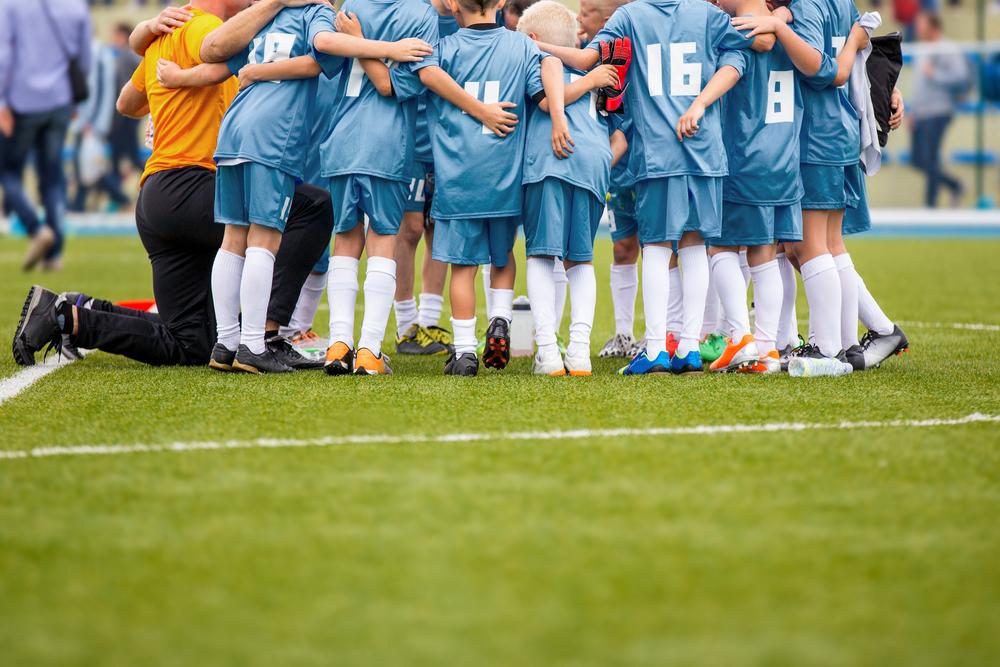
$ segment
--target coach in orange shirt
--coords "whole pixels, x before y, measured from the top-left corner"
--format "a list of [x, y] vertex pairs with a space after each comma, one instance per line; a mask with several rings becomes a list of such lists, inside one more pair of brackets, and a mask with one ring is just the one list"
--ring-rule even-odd
[[[29, 292], [13, 343], [15, 361], [25, 366], [34, 363], [34, 353], [50, 343], [71, 356], [75, 347], [113, 352], [153, 365], [206, 365], [216, 336], [211, 284], [212, 266], [225, 229], [213, 220], [216, 165], [213, 160], [221, 120], [239, 88], [236, 77], [209, 87], [169, 90], [158, 83], [155, 70], [158, 59], [168, 59], [187, 69], [201, 63], [200, 47], [207, 34], [254, 2], [250, 0], [193, 0], [185, 9], [169, 8], [137, 27], [129, 42], [144, 58], [121, 92], [117, 106], [119, 113], [136, 118], [151, 115], [153, 131], [153, 151], [143, 174], [136, 209], [137, 230], [152, 265], [153, 288], [158, 315], [121, 307], [80, 293], [55, 294], [36, 285]], [[296, 190], [283, 243], [296, 251], [282, 280], [298, 284], [284, 290], [296, 296], [311, 266], [318, 260], [332, 233], [332, 208], [326, 191], [302, 184]], [[260, 11], [277, 13], [282, 7], [309, 4], [323, 0], [262, 0]]]

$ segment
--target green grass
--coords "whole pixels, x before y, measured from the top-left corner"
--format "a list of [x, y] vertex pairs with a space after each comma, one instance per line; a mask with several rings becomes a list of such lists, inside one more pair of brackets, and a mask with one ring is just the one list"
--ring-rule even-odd
[[[0, 644], [4, 665], [693, 665], [994, 665], [1000, 652], [1000, 426], [991, 423], [955, 427], [701, 436], [590, 438], [580, 440], [348, 446], [15, 460], [0, 460]], [[361, 379], [302, 374], [286, 377], [225, 376], [202, 369], [156, 369], [98, 353], [51, 375], [0, 408], [0, 448], [368, 434], [479, 432], [773, 422], [950, 418], [977, 412], [1000, 415], [1000, 332], [908, 326], [914, 351], [877, 371], [838, 379], [715, 377], [620, 378], [613, 362], [597, 361], [593, 378], [533, 378], [524, 359], [505, 372], [467, 380], [441, 377], [441, 361], [394, 357], [395, 378]], [[853, 241], [854, 261], [888, 312], [902, 321], [1000, 323], [1000, 241]], [[53, 289], [81, 289], [117, 300], [150, 295], [148, 267], [137, 239], [71, 239], [65, 272], [41, 278]], [[10, 338], [30, 277], [16, 271], [24, 241], [0, 240], [0, 338]], [[609, 243], [598, 247], [599, 306], [594, 338], [595, 350], [613, 328], [606, 283]], [[4, 357], [0, 377], [17, 371]]]

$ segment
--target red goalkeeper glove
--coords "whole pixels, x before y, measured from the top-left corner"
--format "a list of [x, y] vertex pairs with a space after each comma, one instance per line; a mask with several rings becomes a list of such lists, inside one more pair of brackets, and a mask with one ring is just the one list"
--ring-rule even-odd
[[602, 88], [598, 95], [598, 106], [600, 110], [612, 113], [624, 113], [623, 103], [625, 91], [628, 85], [626, 78], [632, 59], [632, 47], [630, 39], [626, 38], [617, 38], [612, 42], [600, 42], [600, 61], [602, 65], [611, 65], [615, 67], [619, 78], [619, 86]]

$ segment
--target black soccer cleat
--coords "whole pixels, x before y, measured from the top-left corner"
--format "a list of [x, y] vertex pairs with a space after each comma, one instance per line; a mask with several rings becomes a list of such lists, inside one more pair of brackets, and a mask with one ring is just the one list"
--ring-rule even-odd
[[310, 358], [304, 355], [284, 336], [278, 335], [268, 338], [265, 342], [267, 349], [271, 351], [275, 358], [285, 365], [295, 370], [315, 370], [324, 368], [325, 359], [316, 359]]
[[262, 354], [253, 354], [246, 345], [240, 344], [236, 352], [232, 366], [234, 370], [255, 374], [286, 373], [294, 370], [281, 362], [267, 346]]
[[864, 355], [864, 351], [861, 345], [854, 345], [842, 351], [837, 355], [837, 359], [842, 362], [850, 364], [855, 372], [864, 371], [866, 368]]
[[460, 355], [453, 354], [448, 360], [443, 371], [445, 375], [466, 376], [475, 376], [478, 374], [479, 360], [475, 354], [466, 352]]
[[38, 285], [33, 285], [29, 290], [23, 306], [21, 316], [13, 337], [12, 348], [13, 357], [16, 363], [22, 366], [35, 365], [34, 354], [47, 346], [61, 352], [62, 340], [62, 332], [58, 319], [58, 307], [66, 301], [57, 294]]
[[885, 336], [869, 330], [861, 339], [861, 345], [863, 349], [865, 367], [869, 369], [876, 368], [889, 357], [901, 354], [909, 349], [909, 341], [905, 334], [899, 326], [894, 325], [893, 331]]
[[236, 356], [236, 352], [230, 350], [221, 343], [217, 342], [214, 346], [212, 350], [209, 363], [209, 367], [215, 370], [223, 372], [235, 372], [233, 365]]
[[494, 317], [490, 322], [486, 334], [486, 342], [483, 354], [483, 365], [487, 367], [502, 370], [507, 366], [510, 360], [510, 347], [509, 322], [501, 317]]

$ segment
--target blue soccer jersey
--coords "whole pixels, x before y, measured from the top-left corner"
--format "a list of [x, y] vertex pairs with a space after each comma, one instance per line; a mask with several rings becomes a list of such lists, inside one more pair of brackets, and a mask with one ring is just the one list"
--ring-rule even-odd
[[804, 84], [802, 88], [804, 111], [801, 139], [801, 159], [803, 163], [838, 166], [854, 164], [860, 159], [860, 127], [858, 114], [849, 101], [847, 86], [834, 87], [832, 83], [837, 71], [835, 60], [859, 14], [851, 0], [797, 0], [791, 7], [794, 16], [793, 29], [805, 41], [823, 54], [824, 63], [817, 75], [810, 77], [802, 77]]
[[[317, 83], [317, 78], [296, 80], [258, 82], [239, 93], [228, 110], [221, 125], [215, 157], [216, 161], [231, 160], [246, 160], [278, 169], [301, 179], [312, 121]], [[318, 62], [327, 76], [332, 76], [343, 63], [343, 59], [318, 52], [313, 47], [315, 37], [321, 32], [335, 32], [333, 10], [327, 5], [310, 5], [304, 7], [283, 9], [253, 39], [244, 51], [228, 61], [229, 68], [235, 75], [245, 64], [277, 62], [301, 56], [311, 56]]]
[[[540, 182], [549, 177], [557, 178], [590, 191], [603, 202], [609, 187], [611, 154], [607, 120], [604, 114], [598, 112], [596, 106], [596, 92], [590, 92], [567, 106], [565, 110], [570, 132], [574, 141], [573, 154], [567, 159], [558, 159], [551, 148], [552, 118], [536, 104], [531, 103], [527, 123], [523, 181], [525, 185]], [[565, 80], [567, 84], [581, 77], [582, 73], [564, 67]]]
[[322, 151], [321, 147], [325, 138], [331, 135], [336, 117], [334, 112], [339, 95], [339, 73], [330, 78], [321, 77], [318, 81], [305, 162], [302, 178], [304, 182], [325, 188], [327, 179], [322, 177]]
[[[336, 119], [332, 131], [322, 145], [323, 158], [322, 171], [324, 177], [363, 174], [403, 182], [409, 182], [409, 167], [413, 157], [417, 96], [424, 90], [414, 72], [431, 63], [429, 59], [402, 66], [395, 63], [389, 65], [394, 94], [388, 97], [381, 95], [364, 73], [361, 63], [356, 59], [351, 59], [340, 79], [340, 95], [334, 112]], [[421, 38], [436, 49], [438, 43], [437, 14], [429, 4], [407, 0], [347, 0], [342, 11], [356, 14], [368, 39], [394, 41], [406, 38]]]
[[[431, 138], [436, 177], [432, 216], [438, 219], [468, 219], [519, 216], [522, 208], [522, 171], [526, 133], [523, 123], [505, 138], [498, 137], [477, 120], [437, 96], [431, 96], [429, 110], [434, 116]], [[487, 103], [507, 101], [518, 105], [509, 110], [524, 119], [527, 98], [539, 98], [543, 93], [541, 78], [541, 62], [544, 56], [527, 35], [493, 25], [464, 28], [442, 40], [435, 55], [427, 60], [439, 66], [470, 94]]]
[[633, 137], [632, 129], [633, 125], [631, 117], [627, 115], [615, 114], [609, 114], [608, 120], [609, 135], [613, 135], [615, 131], [621, 130], [625, 136], [629, 149], [610, 170], [610, 187], [617, 189], [627, 189], [633, 186], [636, 179], [629, 165], [629, 159]]
[[730, 172], [724, 186], [724, 200], [735, 203], [772, 206], [789, 204], [799, 201], [802, 196], [799, 159], [799, 138], [803, 115], [803, 102], [794, 66], [779, 43], [768, 53], [751, 53], [743, 77], [722, 99], [723, 131]]
[[[415, 160], [426, 163], [433, 162], [431, 145], [429, 123], [432, 119], [427, 117], [428, 97], [433, 94], [426, 90], [418, 99], [415, 138]], [[457, 21], [453, 16], [438, 16], [438, 33], [440, 40], [455, 33], [459, 28]]]
[[633, 60], [629, 75], [631, 82], [625, 94], [625, 107], [635, 126], [628, 162], [637, 180], [681, 175], [722, 176], [727, 175], [727, 162], [721, 134], [721, 112], [716, 104], [708, 108], [696, 135], [679, 143], [675, 133], [678, 121], [720, 66], [731, 65], [742, 75], [751, 42], [732, 27], [729, 16], [704, 0], [636, 0], [617, 9], [588, 47], [599, 51], [599, 42], [628, 37], [632, 40]]

